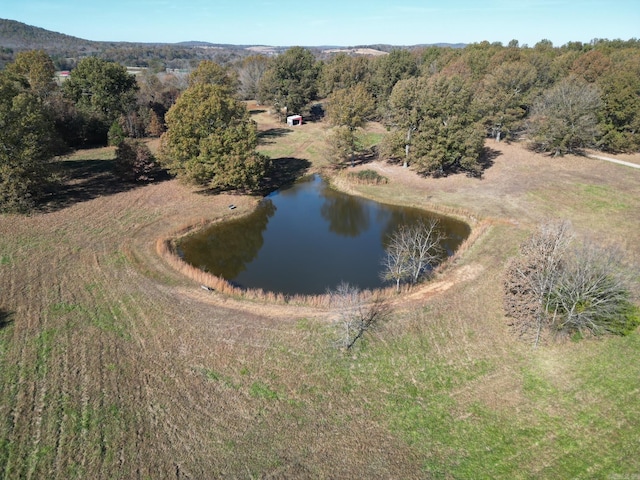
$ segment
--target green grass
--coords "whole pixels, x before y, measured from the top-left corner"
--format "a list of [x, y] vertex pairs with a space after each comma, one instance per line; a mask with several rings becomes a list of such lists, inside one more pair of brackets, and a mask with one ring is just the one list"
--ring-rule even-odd
[[[325, 153], [326, 155], [325, 134], [323, 123], [311, 123], [304, 125], [300, 128], [291, 129], [289, 133], [286, 134], [259, 146], [258, 150], [271, 158], [296, 158], [308, 160], [319, 166], [326, 164]], [[282, 128], [281, 125], [273, 128]]]
[[80, 149], [65, 157], [62, 159], [69, 160], [78, 161], [89, 160], [111, 160], [115, 159], [115, 147], [101, 147], [103, 148], [87, 149]]
[[[127, 326], [123, 321], [126, 316], [119, 304], [113, 303], [109, 304], [103, 301], [99, 292], [97, 297], [102, 300], [94, 306], [89, 306], [81, 304], [62, 302], [56, 303], [50, 306], [49, 311], [53, 318], [57, 318], [66, 316], [67, 326], [80, 325], [91, 325], [105, 332], [114, 334], [124, 339], [130, 339], [130, 334]], [[94, 290], [101, 292], [100, 287], [96, 285], [90, 285], [86, 288], [90, 291]]]
[[596, 211], [622, 211], [630, 208], [628, 201], [625, 197], [625, 193], [617, 191], [612, 186], [602, 185], [576, 184], [576, 192], [583, 202], [586, 207]]
[[382, 140], [384, 136], [384, 133], [372, 132], [362, 132], [359, 137], [359, 139], [363, 147], [367, 149], [379, 144]]
[[55, 347], [54, 339], [57, 333], [56, 329], [47, 329], [40, 332], [34, 340], [34, 344], [37, 354], [35, 369], [36, 375], [41, 378], [47, 374], [47, 367], [51, 353]]
[[[565, 217], [575, 214], [573, 210], [579, 213], [588, 213], [589, 215], [616, 214], [624, 213], [634, 207], [637, 202], [637, 198], [629, 198], [628, 192], [620, 191], [609, 185], [598, 185], [577, 183], [572, 185], [564, 187], [562, 193], [556, 192], [551, 189], [532, 191], [527, 194], [532, 198], [542, 202], [549, 210], [557, 213], [557, 209], [561, 208]], [[558, 204], [558, 198], [564, 198], [562, 204]]]
[[269, 400], [278, 400], [279, 396], [277, 392], [271, 389], [269, 386], [262, 382], [258, 381], [251, 384], [249, 391], [250, 396], [255, 398], [259, 398]]
[[[523, 386], [524, 400], [514, 410], [492, 407], [480, 399], [461, 405], [454, 395], [456, 391], [481, 383], [496, 371], [491, 361], [479, 359], [468, 363], [453, 359], [448, 361], [431, 357], [426, 337], [406, 335], [392, 342], [369, 344], [353, 357], [340, 358], [340, 354], [326, 364], [324, 375], [331, 378], [332, 387], [323, 386], [323, 394], [316, 393], [315, 401], [348, 395], [355, 405], [365, 404], [373, 415], [389, 425], [389, 429], [418, 451], [423, 461], [423, 473], [429, 478], [517, 479], [522, 478], [604, 478], [613, 472], [627, 475], [640, 470], [636, 447], [640, 444], [640, 406], [636, 400], [640, 384], [640, 365], [628, 362], [640, 348], [639, 335], [626, 338], [610, 338], [596, 345], [585, 342], [580, 349], [557, 360], [564, 363], [573, 378], [570, 385], [555, 385], [550, 373], [539, 369], [537, 364], [548, 352], [533, 353], [531, 366], [524, 360], [518, 380]], [[252, 395], [264, 398], [277, 398], [274, 388], [253, 384]], [[597, 351], [596, 355], [588, 355], [594, 345]]]

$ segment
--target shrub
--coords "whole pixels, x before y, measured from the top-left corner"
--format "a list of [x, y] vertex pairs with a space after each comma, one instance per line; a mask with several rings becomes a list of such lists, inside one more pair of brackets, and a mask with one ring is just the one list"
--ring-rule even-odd
[[611, 248], [604, 248], [586, 244], [568, 251], [561, 274], [550, 290], [548, 309], [553, 315], [554, 321], [553, 325], [556, 329], [570, 333], [588, 331], [596, 335], [609, 333], [611, 334], [626, 335], [635, 330], [639, 323], [638, 310], [630, 301], [630, 278], [622, 266], [622, 257], [618, 250]]
[[157, 168], [157, 163], [155, 158], [146, 144], [141, 141], [132, 139], [124, 139], [118, 146], [116, 153], [116, 173], [122, 178], [128, 181], [139, 182], [144, 182], [153, 180], [153, 175]]
[[386, 177], [382, 176], [375, 171], [370, 169], [366, 169], [358, 172], [350, 172], [348, 176], [350, 180], [360, 184], [371, 185], [377, 185], [389, 183]]

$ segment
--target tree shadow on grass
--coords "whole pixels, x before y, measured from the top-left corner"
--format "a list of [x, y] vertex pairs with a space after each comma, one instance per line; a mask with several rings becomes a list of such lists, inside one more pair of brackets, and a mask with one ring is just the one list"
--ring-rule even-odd
[[481, 167], [482, 173], [492, 167], [496, 158], [503, 154], [499, 151], [488, 147], [484, 147], [482, 152], [478, 161]]
[[258, 133], [259, 144], [262, 145], [272, 144], [275, 143], [274, 139], [290, 134], [292, 130], [288, 128], [272, 128]]
[[341, 161], [342, 162], [334, 162], [331, 167], [336, 170], [346, 170], [350, 168], [365, 165], [379, 159], [379, 154], [377, 149], [375, 146], [370, 148], [354, 154], [353, 158]]
[[152, 182], [140, 182], [134, 183], [124, 180], [114, 173], [114, 160], [94, 159], [85, 160], [63, 160], [58, 163], [58, 173], [62, 180], [51, 187], [41, 210], [49, 212], [61, 210], [75, 204], [87, 201], [103, 196], [107, 196], [132, 190], [148, 183], [169, 180], [170, 176], [166, 171], [159, 169], [154, 173]]
[[9, 326], [13, 321], [12, 315], [11, 313], [0, 310], [0, 330], [1, 330]]
[[477, 162], [478, 166], [478, 169], [471, 170], [464, 168], [458, 163], [456, 165], [450, 166], [448, 170], [443, 171], [439, 170], [434, 171], [427, 174], [437, 178], [446, 177], [450, 175], [465, 174], [469, 177], [473, 177], [481, 180], [485, 172], [494, 165], [494, 160], [503, 153], [489, 147], [484, 147], [481, 152]]
[[322, 121], [325, 116], [324, 104], [320, 103], [316, 103], [309, 107], [308, 111], [304, 115], [304, 121], [307, 123], [314, 123]]
[[354, 166], [360, 165], [364, 165], [372, 162], [378, 159], [379, 157], [377, 148], [375, 146], [371, 148], [363, 151], [358, 154], [354, 159]]

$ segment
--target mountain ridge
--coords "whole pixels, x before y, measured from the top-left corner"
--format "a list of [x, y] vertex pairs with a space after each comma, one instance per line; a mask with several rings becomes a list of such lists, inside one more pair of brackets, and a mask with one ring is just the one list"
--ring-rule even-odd
[[[250, 47], [259, 46], [278, 48], [287, 48], [293, 45], [239, 44], [216, 43], [194, 40], [178, 42], [141, 42], [115, 41], [95, 41], [81, 38], [49, 30], [14, 20], [0, 18], [0, 47], [19, 50], [40, 49], [49, 50], [53, 48], [73, 48], [102, 49], [119, 45], [152, 45], [159, 46], [166, 45], [184, 48], [208, 48], [245, 49]], [[464, 43], [436, 43], [434, 44], [406, 45], [376, 44], [372, 45], [307, 45], [306, 47], [320, 50], [342, 48], [340, 49], [371, 48], [386, 51], [393, 48], [414, 48], [430, 46], [458, 48], [465, 47]]]

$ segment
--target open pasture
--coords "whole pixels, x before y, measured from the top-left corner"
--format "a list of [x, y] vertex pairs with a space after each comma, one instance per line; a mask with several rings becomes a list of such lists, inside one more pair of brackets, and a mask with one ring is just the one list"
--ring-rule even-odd
[[[491, 163], [480, 180], [458, 175], [437, 179], [420, 177], [403, 168], [377, 161], [357, 168], [372, 168], [390, 180], [382, 186], [351, 185], [339, 176], [334, 183], [341, 188], [382, 201], [436, 209], [461, 215], [484, 229], [476, 241], [429, 285], [396, 300], [393, 318], [348, 357], [333, 349], [331, 323], [323, 309], [261, 304], [207, 292], [163, 261], [156, 253], [156, 240], [186, 226], [251, 211], [257, 199], [233, 194], [203, 195], [173, 180], [135, 188], [99, 189], [109, 179], [111, 156], [108, 152], [83, 152], [66, 160], [71, 175], [67, 197], [44, 214], [0, 217], [0, 470], [4, 478], [189, 478], [636, 478], [640, 473], [640, 362], [640, 335], [556, 344], [534, 350], [511, 337], [502, 308], [502, 273], [506, 261], [538, 223], [555, 218], [570, 219], [578, 234], [621, 245], [638, 268], [640, 264], [640, 171], [584, 157], [554, 158], [530, 153], [523, 146], [487, 142]], [[254, 115], [264, 133], [261, 149], [285, 166], [295, 161], [309, 171], [323, 169], [326, 127], [321, 121], [287, 129], [262, 113]]]

